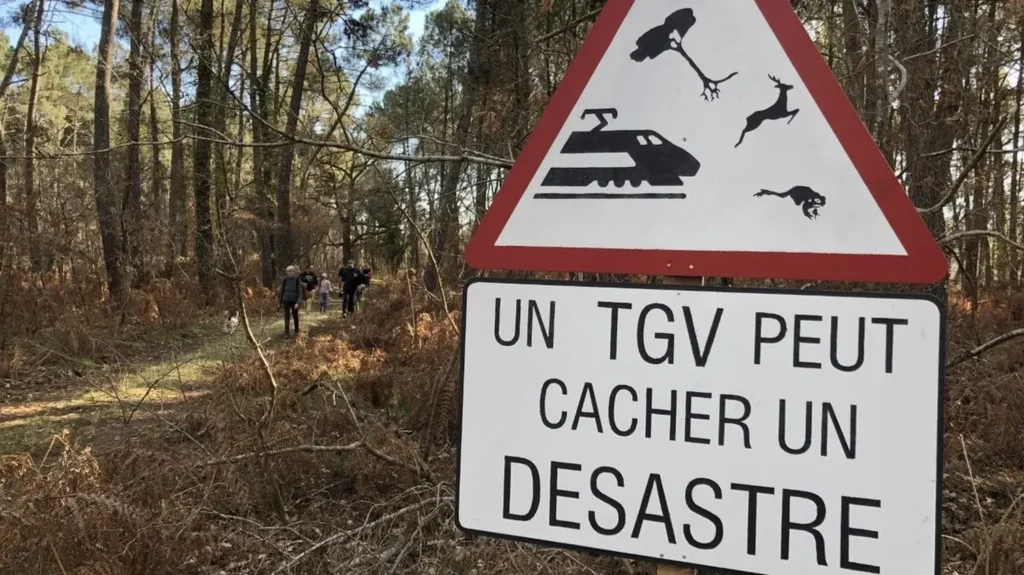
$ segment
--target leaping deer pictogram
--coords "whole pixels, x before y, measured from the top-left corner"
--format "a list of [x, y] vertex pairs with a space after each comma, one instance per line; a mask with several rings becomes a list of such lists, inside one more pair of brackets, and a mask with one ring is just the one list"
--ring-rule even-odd
[[765, 109], [757, 111], [748, 116], [746, 120], [746, 125], [742, 132], [739, 140], [734, 148], [738, 147], [743, 141], [746, 134], [759, 128], [764, 121], [771, 120], [779, 120], [788, 117], [787, 126], [795, 118], [800, 109], [795, 109], [791, 111], [788, 108], [788, 98], [787, 94], [794, 86], [783, 83], [776, 77], [769, 75], [770, 79], [775, 82], [775, 86], [779, 91], [778, 97], [774, 104]]

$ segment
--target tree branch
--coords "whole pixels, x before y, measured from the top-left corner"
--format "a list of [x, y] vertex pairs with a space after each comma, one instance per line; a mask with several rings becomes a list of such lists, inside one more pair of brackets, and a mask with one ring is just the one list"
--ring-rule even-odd
[[1024, 250], [1024, 245], [1012, 240], [1003, 234], [998, 232], [983, 230], [970, 230], [948, 234], [937, 240], [938, 244], [943, 245], [948, 244], [960, 239], [975, 237], [991, 237], [996, 238], [1018, 249]]
[[[467, 154], [443, 156], [439, 155], [431, 156], [417, 156], [390, 154], [376, 151], [349, 144], [338, 142], [319, 141], [296, 136], [292, 138], [270, 142], [253, 143], [223, 138], [214, 138], [196, 135], [192, 135], [188, 138], [195, 140], [204, 140], [216, 143], [246, 148], [275, 148], [290, 145], [294, 143], [348, 151], [376, 159], [417, 163], [444, 162], [452, 162], [461, 161], [510, 169], [514, 163], [510, 160], [498, 160]], [[194, 126], [209, 130], [208, 126], [199, 126], [183, 120], [181, 124]]]
[[301, 562], [312, 553], [320, 549], [331, 545], [346, 538], [352, 537], [386, 522], [394, 520], [414, 512], [432, 503], [436, 504], [452, 502], [454, 498], [449, 496], [437, 499], [427, 499], [403, 508], [372, 521], [352, 530], [339, 532], [320, 541], [279, 566], [271, 575], [278, 575], [284, 573]]
[[544, 35], [534, 40], [534, 44], [541, 44], [575, 28], [577, 26], [596, 17], [601, 12], [603, 8], [598, 8], [580, 17], [561, 28]]
[[347, 445], [335, 446], [328, 446], [308, 445], [286, 448], [263, 452], [252, 452], [224, 458], [207, 461], [199, 464], [200, 467], [205, 467], [237, 462], [258, 457], [281, 455], [289, 453], [300, 452], [318, 453], [323, 452], [345, 452], [354, 450], [363, 446], [361, 440]]
[[953, 199], [968, 177], [984, 156], [987, 150], [1000, 134], [1008, 119], [1006, 116], [1002, 116], [984, 143], [973, 157], [968, 162], [955, 181], [949, 192], [944, 196], [933, 206], [926, 208], [918, 208], [918, 212], [922, 214], [928, 214], [940, 211]]
[[947, 368], [953, 367], [968, 360], [976, 357], [990, 350], [1007, 342], [1020, 337], [1024, 337], [1024, 327], [1010, 332], [1005, 333], [985, 343], [962, 355], [947, 364]]

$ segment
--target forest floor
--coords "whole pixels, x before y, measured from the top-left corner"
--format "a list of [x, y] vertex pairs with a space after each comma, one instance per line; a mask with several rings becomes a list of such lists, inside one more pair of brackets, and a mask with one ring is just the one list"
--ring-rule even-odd
[[[55, 358], [63, 369], [40, 370], [36, 375], [0, 380], [0, 455], [45, 450], [53, 437], [65, 429], [94, 446], [101, 437], [118, 441], [120, 432], [129, 428], [132, 422], [144, 425], [182, 408], [187, 408], [189, 401], [209, 392], [210, 369], [220, 364], [238, 361], [252, 351], [240, 325], [233, 335], [224, 333], [220, 318], [175, 330], [153, 332], [113, 353], [111, 357], [84, 355], [76, 358], [52, 342], [33, 343], [43, 355], [37, 361], [44, 363]], [[256, 317], [253, 322], [254, 335], [270, 350], [293, 342], [283, 337], [283, 318]], [[315, 334], [318, 325], [339, 313], [335, 310], [327, 314], [302, 312], [302, 328]]]
[[[354, 319], [343, 319], [338, 312], [303, 314], [303, 335], [286, 341], [272, 306], [249, 305], [250, 322], [267, 364], [263, 363], [240, 327], [233, 336], [222, 333], [220, 315], [185, 327], [128, 329], [104, 336], [87, 331], [36, 337], [2, 359], [0, 378], [0, 572], [33, 575], [393, 574], [399, 573], [472, 575], [526, 573], [613, 575], [655, 573], [651, 564], [464, 535], [454, 524], [455, 440], [458, 380], [458, 296], [438, 297], [400, 282], [373, 290]], [[1024, 570], [1024, 350], [1019, 342], [998, 347], [979, 358], [951, 367], [947, 375], [943, 535], [944, 575], [1020, 575]], [[1022, 327], [1024, 320], [1008, 310], [1009, 300], [994, 298], [971, 310], [952, 296], [949, 317], [949, 357], [953, 358], [998, 334]]]

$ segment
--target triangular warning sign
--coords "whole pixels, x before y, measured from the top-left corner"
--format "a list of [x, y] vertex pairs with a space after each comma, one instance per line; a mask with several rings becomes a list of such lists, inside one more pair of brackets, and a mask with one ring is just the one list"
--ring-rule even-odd
[[466, 256], [471, 267], [489, 269], [912, 283], [938, 282], [948, 273], [947, 261], [787, 0], [609, 0], [468, 246]]

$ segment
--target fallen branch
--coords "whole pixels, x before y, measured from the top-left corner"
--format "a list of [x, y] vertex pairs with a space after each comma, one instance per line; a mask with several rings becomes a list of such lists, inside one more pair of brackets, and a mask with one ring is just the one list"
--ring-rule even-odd
[[432, 503], [439, 504], [453, 501], [454, 497], [445, 497], [438, 499], [428, 499], [408, 506], [351, 530], [337, 533], [322, 540], [278, 567], [271, 575], [277, 575], [287, 571], [301, 562], [314, 552], [349, 537], [355, 536], [365, 531], [373, 528], [383, 523], [394, 520], [414, 512]]
[[402, 548], [389, 571], [388, 575], [396, 573], [402, 561], [413, 545], [425, 525], [438, 514], [442, 507], [439, 504], [437, 507], [420, 520], [405, 546]]
[[418, 475], [430, 479], [431, 475], [425, 466], [410, 464], [384, 453], [361, 440], [345, 445], [305, 445], [260, 452], [251, 452], [223, 458], [211, 460], [198, 464], [199, 467], [204, 467], [234, 463], [254, 458], [281, 455], [298, 452], [317, 453], [333, 453], [353, 451], [362, 448], [371, 455], [383, 461], [408, 470]]
[[198, 465], [204, 467], [237, 462], [257, 457], [272, 456], [298, 452], [309, 452], [313, 453], [322, 452], [345, 452], [354, 450], [363, 446], [363, 442], [359, 441], [347, 445], [331, 446], [306, 445], [261, 452], [252, 452], [224, 458], [207, 461]]
[[948, 363], [946, 367], [949, 368], [957, 365], [975, 357], [989, 350], [1019, 337], [1024, 337], [1024, 327], [1001, 335], [987, 342], [964, 354], [952, 361]]
[[363, 442], [362, 447], [372, 455], [384, 461], [406, 469], [420, 476], [424, 476], [428, 479], [432, 479], [429, 472], [425, 466], [413, 465], [402, 461], [388, 455]]

